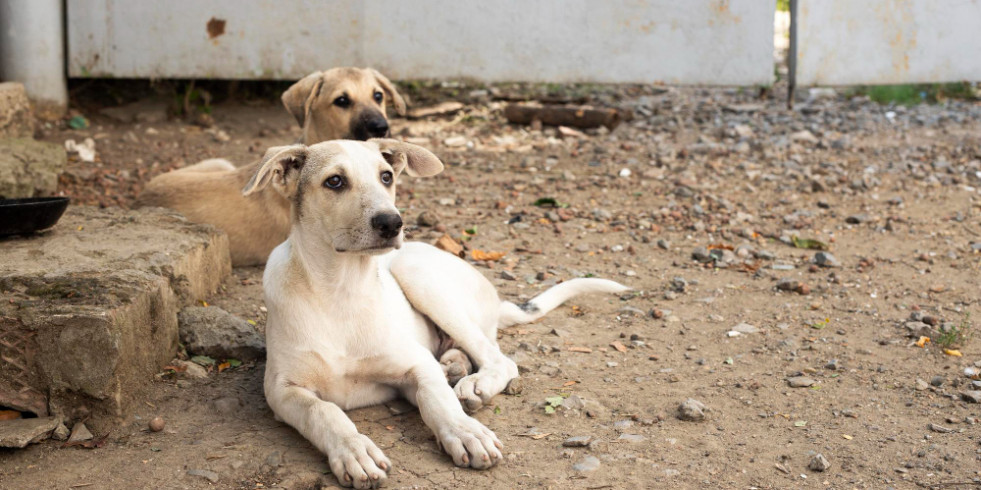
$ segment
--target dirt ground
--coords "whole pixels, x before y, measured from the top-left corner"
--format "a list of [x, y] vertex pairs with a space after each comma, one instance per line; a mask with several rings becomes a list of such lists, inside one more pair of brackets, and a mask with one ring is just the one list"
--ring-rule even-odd
[[[905, 488], [979, 484], [979, 405], [969, 401], [973, 381], [964, 370], [981, 364], [981, 343], [968, 335], [981, 312], [978, 301], [981, 239], [981, 104], [964, 100], [909, 108], [879, 106], [862, 98], [803, 91], [795, 109], [787, 110], [782, 97], [745, 90], [649, 87], [576, 87], [590, 102], [633, 109], [635, 118], [614, 130], [574, 135], [507, 125], [492, 91], [452, 85], [415, 99], [416, 105], [453, 99], [467, 104], [462, 113], [416, 121], [394, 119], [394, 134], [433, 149], [448, 166], [435, 179], [401, 179], [398, 195], [411, 239], [432, 242], [444, 232], [414, 225], [422, 211], [436, 212], [445, 231], [475, 250], [507, 252], [499, 263], [474, 263], [507, 299], [529, 298], [557, 281], [587, 275], [616, 279], [635, 288], [633, 295], [583, 297], [534, 323], [501, 331], [501, 349], [520, 365], [525, 389], [517, 396], [500, 395], [476, 415], [504, 441], [506, 460], [488, 472], [458, 469], [440, 451], [416, 411], [400, 403], [354, 411], [351, 418], [394, 462], [387, 488]], [[316, 488], [336, 485], [323, 456], [289, 427], [275, 421], [262, 396], [262, 362], [222, 372], [192, 383], [156, 381], [144, 406], [99, 449], [62, 448], [53, 440], [18, 451], [0, 451], [0, 488]], [[275, 100], [220, 103], [211, 108], [215, 126], [208, 130], [178, 119], [162, 119], [152, 105], [128, 108], [139, 123], [86, 111], [91, 127], [75, 131], [59, 123], [40, 130], [46, 141], [95, 139], [97, 163], [71, 162], [61, 187], [80, 204], [128, 205], [147, 178], [210, 157], [227, 157], [241, 166], [260, 156], [265, 147], [292, 142], [300, 130]], [[261, 268], [237, 268], [219, 293], [203, 300], [263, 325]], [[678, 406], [690, 397], [708, 407], [702, 421], [680, 420]], [[807, 239], [828, 243], [834, 267], [817, 266]], [[164, 432], [150, 433], [146, 422], [157, 415], [167, 420]], [[816, 452], [831, 464], [823, 473], [808, 468]], [[563, 441], [582, 435], [592, 439], [585, 447], [563, 447]], [[906, 325], [912, 317], [930, 323], [911, 337]], [[560, 207], [535, 206], [540, 198], [553, 198]], [[922, 348], [915, 345], [921, 333], [932, 338]]]

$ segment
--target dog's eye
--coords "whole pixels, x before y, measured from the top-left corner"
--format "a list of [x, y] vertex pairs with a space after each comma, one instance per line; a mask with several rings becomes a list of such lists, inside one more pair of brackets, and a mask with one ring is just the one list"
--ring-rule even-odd
[[393, 181], [393, 176], [392, 172], [388, 171], [386, 171], [381, 173], [380, 178], [381, 182], [386, 185], [390, 185]]
[[345, 182], [343, 177], [338, 175], [334, 175], [327, 178], [324, 182], [324, 186], [328, 188], [336, 190], [342, 188]]
[[379, 91], [375, 91], [373, 95], [374, 99], [377, 103], [382, 103], [382, 102], [384, 98], [383, 93]]
[[342, 108], [346, 108], [350, 106], [351, 102], [347, 95], [342, 95], [333, 100], [334, 105]]

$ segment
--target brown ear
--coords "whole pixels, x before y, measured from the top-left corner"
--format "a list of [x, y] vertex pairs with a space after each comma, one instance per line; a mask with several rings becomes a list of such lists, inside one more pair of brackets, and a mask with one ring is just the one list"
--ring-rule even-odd
[[389, 79], [373, 68], [366, 68], [374, 76], [376, 80], [387, 94], [390, 100], [392, 101], [398, 115], [404, 116], [406, 113], [406, 103]]
[[430, 151], [419, 146], [392, 139], [371, 139], [370, 141], [377, 144], [381, 153], [397, 173], [405, 170], [411, 177], [429, 177], [440, 173], [444, 168], [443, 163]]
[[313, 101], [318, 94], [323, 84], [323, 73], [319, 71], [307, 76], [295, 83], [283, 93], [281, 99], [288, 112], [295, 117], [300, 127], [302, 128], [309, 112]]
[[288, 181], [296, 178], [306, 159], [306, 146], [302, 145], [270, 147], [264, 155], [258, 169], [242, 191], [243, 196], [247, 196], [264, 188], [271, 182], [282, 192], [286, 193]]

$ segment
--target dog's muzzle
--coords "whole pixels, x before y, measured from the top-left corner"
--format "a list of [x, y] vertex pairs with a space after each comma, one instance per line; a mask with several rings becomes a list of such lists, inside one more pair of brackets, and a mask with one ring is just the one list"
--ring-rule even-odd
[[358, 118], [353, 127], [352, 132], [356, 139], [361, 140], [366, 140], [372, 138], [385, 137], [389, 135], [390, 127], [387, 119], [382, 114], [372, 111]]
[[371, 218], [371, 225], [381, 238], [386, 239], [392, 239], [400, 234], [403, 224], [401, 216], [396, 213], [380, 213]]

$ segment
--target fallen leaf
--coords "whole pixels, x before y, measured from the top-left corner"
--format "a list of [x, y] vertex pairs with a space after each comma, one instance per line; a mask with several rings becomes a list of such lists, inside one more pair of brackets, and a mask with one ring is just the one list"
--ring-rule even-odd
[[845, 434], [843, 434], [842, 437], [847, 440], [852, 440], [853, 438], [853, 436]]
[[232, 358], [228, 358], [230, 359], [226, 359], [226, 361], [230, 366], [230, 367], [234, 368], [238, 367], [242, 365], [242, 361]]
[[[552, 433], [541, 433], [543, 434], [539, 434], [531, 435], [530, 437], [534, 440], [539, 440], [549, 436]], [[551, 410], [554, 412], [554, 409]], [[547, 407], [550, 408], [552, 407]]]
[[499, 260], [507, 254], [504, 252], [486, 252], [478, 249], [474, 249], [471, 251], [471, 255], [474, 260], [481, 261], [495, 261]]
[[716, 244], [711, 244], [706, 248], [710, 250], [715, 249], [727, 250], [732, 251], [735, 249], [732, 245], [723, 243], [718, 243]]
[[803, 427], [807, 425], [807, 421], [797, 421], [793, 423], [795, 427]]
[[791, 239], [793, 245], [797, 248], [819, 250], [828, 250], [829, 246], [823, 242], [817, 240], [811, 239], [807, 239], [799, 238], [796, 236], [792, 236]]
[[585, 347], [570, 347], [567, 351], [582, 353], [592, 353], [592, 349]]
[[21, 413], [15, 410], [0, 410], [0, 421], [6, 421], [18, 419], [22, 417]]
[[210, 367], [216, 365], [216, 360], [212, 358], [207, 356], [199, 355], [200, 356], [195, 356], [190, 359], [190, 361], [200, 365], [204, 367]]
[[218, 372], [220, 373], [227, 369], [231, 367], [230, 363], [226, 361], [219, 364], [218, 365]]
[[434, 247], [438, 248], [454, 255], [460, 256], [463, 251], [463, 247], [453, 238], [449, 234], [445, 234], [435, 241]]
[[200, 300], [200, 302], [203, 307], [207, 307], [209, 306], [207, 302], [203, 300]]
[[95, 449], [100, 448], [104, 446], [110, 434], [109, 432], [103, 436], [99, 438], [94, 438], [89, 440], [83, 441], [67, 442], [62, 445], [63, 448], [68, 447], [81, 447], [87, 449]]
[[947, 355], [957, 357], [962, 357], [962, 353], [958, 350], [954, 349], [944, 349], [944, 353]]
[[626, 353], [627, 351], [627, 347], [623, 345], [620, 341], [615, 341], [611, 343], [610, 342], [610, 346], [622, 353]]
[[566, 387], [571, 386], [579, 383], [579, 381], [578, 381], [572, 380], [574, 381], [568, 381], [562, 384], [564, 385], [561, 386]]
[[930, 342], [931, 340], [930, 338], [925, 336], [921, 336], [915, 343], [916, 346], [921, 348], [925, 346], [925, 344]]

